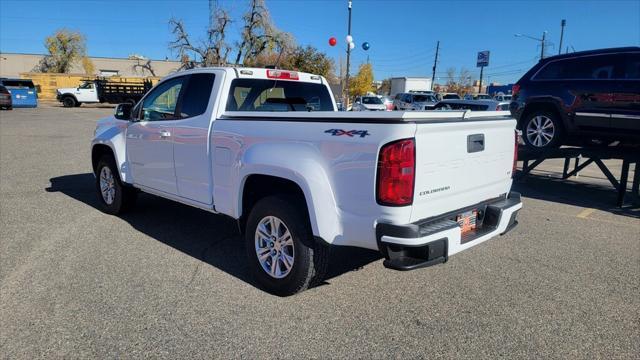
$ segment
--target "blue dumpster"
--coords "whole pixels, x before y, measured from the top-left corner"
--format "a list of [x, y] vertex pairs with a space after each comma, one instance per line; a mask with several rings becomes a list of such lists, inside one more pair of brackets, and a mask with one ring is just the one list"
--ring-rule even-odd
[[37, 91], [31, 79], [18, 79], [0, 78], [0, 85], [4, 86], [11, 94], [13, 106], [14, 108], [27, 107], [37, 107]]

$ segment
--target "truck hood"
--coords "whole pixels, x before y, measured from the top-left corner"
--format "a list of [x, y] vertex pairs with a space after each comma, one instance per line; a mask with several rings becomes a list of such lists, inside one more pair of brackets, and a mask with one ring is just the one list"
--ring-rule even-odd
[[57, 91], [59, 94], [72, 93], [78, 90], [76, 89], [78, 88], [58, 88]]

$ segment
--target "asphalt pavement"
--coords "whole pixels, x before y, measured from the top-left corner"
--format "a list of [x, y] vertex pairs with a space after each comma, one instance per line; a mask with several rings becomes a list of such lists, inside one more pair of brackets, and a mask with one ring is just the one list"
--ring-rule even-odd
[[98, 211], [88, 147], [97, 119], [112, 113], [112, 108], [64, 108], [44, 104], [41, 108], [0, 111], [0, 358], [61, 358], [421, 358], [638, 358], [640, 354], [640, 211], [639, 206], [616, 209], [614, 192], [596, 167], [568, 181], [555, 180], [559, 164], [551, 162], [514, 188], [524, 194], [519, 226], [511, 232], [456, 255], [445, 264], [409, 272], [385, 270], [377, 253], [358, 249], [334, 249], [329, 276], [325, 284], [289, 298], [275, 297], [257, 288], [251, 280], [234, 221], [150, 195], [142, 195], [134, 211], [117, 218]]

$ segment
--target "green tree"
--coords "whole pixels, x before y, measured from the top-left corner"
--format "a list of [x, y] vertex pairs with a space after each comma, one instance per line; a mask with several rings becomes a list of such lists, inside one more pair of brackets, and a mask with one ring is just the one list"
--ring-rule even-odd
[[82, 65], [86, 75], [94, 75], [95, 71], [95, 67], [93, 63], [89, 57], [85, 56], [82, 59]]
[[354, 77], [350, 79], [349, 90], [351, 96], [359, 96], [366, 95], [367, 93], [375, 90], [373, 84], [374, 77], [373, 74], [372, 65], [369, 63], [365, 63], [360, 65], [358, 73]]
[[34, 70], [42, 72], [59, 73], [66, 73], [70, 72], [74, 64], [86, 57], [86, 49], [85, 38], [81, 33], [72, 31], [65, 29], [59, 29], [52, 35], [45, 39], [45, 46], [49, 54], [43, 58]]
[[335, 65], [333, 60], [326, 54], [318, 50], [317, 48], [310, 46], [303, 47], [299, 46], [293, 52], [287, 59], [286, 63], [286, 67], [290, 69], [319, 75], [323, 76], [333, 82], [335, 79], [334, 69]]

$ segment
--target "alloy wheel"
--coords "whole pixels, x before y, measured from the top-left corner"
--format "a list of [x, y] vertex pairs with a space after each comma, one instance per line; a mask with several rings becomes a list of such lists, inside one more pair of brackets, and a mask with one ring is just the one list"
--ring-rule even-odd
[[114, 203], [116, 191], [115, 184], [115, 179], [109, 167], [105, 166], [100, 170], [100, 189], [102, 197], [106, 204], [110, 205]]
[[258, 260], [263, 270], [272, 277], [278, 279], [284, 278], [290, 273], [294, 263], [295, 256], [293, 239], [289, 230], [285, 223], [280, 219], [274, 216], [266, 216], [258, 224], [255, 233], [255, 249]]
[[550, 144], [554, 138], [556, 130], [553, 121], [549, 117], [542, 115], [538, 115], [531, 119], [528, 124], [526, 130], [526, 134], [528, 142], [533, 145], [537, 147], [544, 147]]

